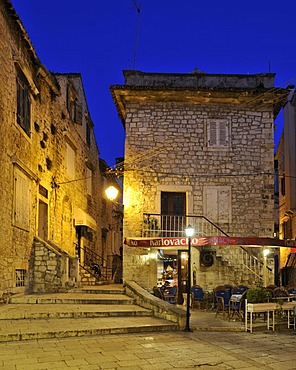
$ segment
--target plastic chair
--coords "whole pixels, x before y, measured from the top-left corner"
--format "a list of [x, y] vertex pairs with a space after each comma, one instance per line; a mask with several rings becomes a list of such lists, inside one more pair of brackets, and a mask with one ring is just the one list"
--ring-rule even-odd
[[204, 295], [203, 289], [199, 286], [193, 286], [192, 288], [191, 286], [192, 300], [192, 305], [193, 309], [196, 303], [201, 309], [202, 304], [203, 306], [205, 303], [207, 308], [207, 299]]

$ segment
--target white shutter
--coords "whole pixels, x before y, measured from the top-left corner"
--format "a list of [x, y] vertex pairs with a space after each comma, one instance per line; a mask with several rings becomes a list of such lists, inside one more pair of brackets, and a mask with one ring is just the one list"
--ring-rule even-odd
[[87, 190], [87, 194], [91, 196], [92, 194], [92, 171], [91, 169], [87, 167], [86, 170], [86, 180]]
[[227, 130], [227, 125], [226, 121], [219, 121], [218, 123], [217, 121], [219, 133], [219, 146], [227, 146], [228, 139]]
[[67, 174], [70, 178], [74, 179], [75, 177], [75, 151], [67, 142], [66, 144], [66, 168]]
[[213, 187], [207, 187], [205, 193], [205, 212], [206, 216], [210, 221], [217, 222], [218, 220], [218, 210], [217, 206], [218, 194], [217, 189]]
[[26, 230], [29, 230], [30, 226], [30, 216], [31, 192], [30, 181], [25, 175], [20, 172], [16, 170], [14, 176], [14, 224], [17, 226]]
[[224, 147], [229, 145], [229, 129], [227, 120], [216, 119], [209, 122], [208, 123], [207, 130], [207, 134], [208, 146], [211, 147], [217, 147], [222, 146]]
[[231, 219], [231, 186], [206, 186], [204, 188], [203, 195], [204, 215], [211, 221], [215, 223], [229, 223]]

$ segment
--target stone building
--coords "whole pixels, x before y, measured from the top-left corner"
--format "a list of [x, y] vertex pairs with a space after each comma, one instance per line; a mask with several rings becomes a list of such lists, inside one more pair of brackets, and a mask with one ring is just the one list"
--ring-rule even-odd
[[99, 258], [101, 263], [106, 270], [111, 269], [112, 262], [102, 257], [112, 254], [114, 250], [114, 235], [104, 232], [105, 225], [112, 216], [112, 205], [107, 203], [102, 211], [102, 205], [104, 201], [103, 190], [106, 180], [101, 170], [99, 153], [85, 96], [81, 75], [74, 73], [65, 74], [51, 73], [42, 65], [24, 28], [10, 1], [0, 0], [0, 108], [1, 114], [0, 137], [0, 155], [1, 161], [0, 184], [1, 188], [0, 203], [1, 207], [0, 240], [0, 292], [35, 291], [59, 291], [80, 282], [79, 270], [83, 271], [93, 261]]
[[[187, 277], [187, 241], [184, 237], [184, 228], [189, 224], [195, 228], [195, 235], [192, 241], [192, 282], [210, 290], [220, 284], [256, 284], [273, 268], [264, 266], [262, 253], [263, 247], [273, 244], [274, 229], [274, 120], [282, 106], [286, 96], [286, 90], [274, 89], [274, 74], [235, 75], [208, 74], [197, 71], [187, 74], [144, 73], [139, 71], [124, 71], [125, 84], [110, 86], [113, 98], [126, 132], [124, 182], [124, 253], [123, 258], [124, 280], [135, 280], [141, 285], [150, 289], [164, 279], [184, 290]], [[266, 276], [266, 282], [273, 282], [272, 274]]]
[[[284, 127], [276, 153], [275, 159], [276, 159], [278, 166], [279, 199], [279, 234], [280, 238], [289, 242], [296, 240], [296, 124], [295, 109], [296, 103], [295, 88], [290, 93], [290, 94], [284, 107]], [[292, 285], [296, 283], [296, 277], [295, 273], [296, 263], [296, 248], [281, 248], [279, 266], [281, 273], [281, 281], [283, 285]]]

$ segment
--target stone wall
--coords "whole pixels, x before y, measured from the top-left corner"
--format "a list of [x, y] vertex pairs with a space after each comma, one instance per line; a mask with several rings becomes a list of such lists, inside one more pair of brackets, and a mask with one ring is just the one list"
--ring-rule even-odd
[[[0, 134], [0, 158], [1, 162], [0, 185], [1, 189], [0, 196], [0, 292], [14, 292], [27, 289], [29, 277], [35, 277], [29, 271], [29, 261], [34, 254], [31, 249], [35, 235], [57, 245], [71, 257], [76, 257], [77, 227], [88, 227], [87, 232], [92, 237], [87, 237], [85, 232], [80, 239], [82, 245], [102, 255], [102, 228], [112, 223], [112, 207], [107, 205], [102, 213], [103, 176], [100, 170], [98, 148], [94, 134], [94, 125], [91, 119], [84, 92], [81, 74], [52, 74], [42, 65], [28, 36], [9, 1], [0, 1], [0, 8], [0, 53], [0, 112], [1, 117]], [[17, 74], [21, 72], [28, 89], [30, 119], [28, 133], [23, 129], [17, 119]], [[68, 143], [73, 148], [74, 158], [74, 174], [70, 177], [67, 169], [68, 163], [67, 150]], [[108, 235], [104, 246], [111, 255], [112, 236]], [[17, 283], [17, 272], [26, 277], [20, 287]], [[74, 98], [70, 107], [68, 99], [68, 88], [70, 88]], [[83, 216], [78, 225], [77, 218], [77, 211]], [[75, 106], [79, 107], [79, 115], [73, 114]], [[59, 283], [51, 281], [53, 288]], [[91, 185], [88, 179], [91, 170]]]
[[[161, 191], [186, 193], [187, 205], [187, 214], [205, 216], [230, 236], [244, 236], [273, 237], [274, 225], [274, 135], [273, 131], [274, 111], [273, 104], [265, 104], [257, 97], [273, 85], [273, 75], [251, 77], [245, 76], [201, 75], [147, 74], [136, 71], [125, 71], [126, 85], [111, 88], [116, 105], [126, 128], [125, 157], [124, 198], [125, 209], [124, 220], [124, 237], [142, 237], [143, 213], [161, 213]], [[148, 289], [157, 283], [152, 260], [148, 269], [146, 262], [150, 251], [144, 252], [136, 248], [125, 246], [124, 261], [124, 276], [126, 280], [135, 279]], [[217, 261], [213, 266], [203, 271], [197, 259], [192, 261], [197, 265], [199, 279], [210, 288], [221, 282], [242, 283], [242, 279], [233, 271]], [[214, 147], [209, 145], [208, 127], [210, 122], [223, 121], [228, 129], [228, 143], [223, 147]], [[226, 212], [216, 217], [207, 198], [213, 188], [221, 192], [221, 200], [216, 207], [224, 206]], [[255, 84], [262, 86], [263, 91], [254, 91]]]
[[[31, 251], [30, 266], [30, 275], [28, 292], [33, 293], [61, 292], [73, 287], [77, 281], [78, 274], [75, 277], [75, 270], [70, 271], [70, 259], [68, 255], [57, 247], [46, 243], [40, 239], [34, 237], [34, 243]], [[78, 263], [77, 257], [76, 260], [76, 266]]]

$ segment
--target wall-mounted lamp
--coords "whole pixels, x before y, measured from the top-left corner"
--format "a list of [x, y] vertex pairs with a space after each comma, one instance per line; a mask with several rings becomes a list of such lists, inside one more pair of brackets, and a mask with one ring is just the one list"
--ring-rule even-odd
[[117, 188], [112, 185], [108, 187], [105, 191], [105, 193], [108, 199], [112, 201], [113, 201], [117, 198], [119, 191]]

